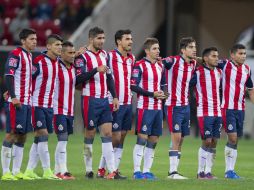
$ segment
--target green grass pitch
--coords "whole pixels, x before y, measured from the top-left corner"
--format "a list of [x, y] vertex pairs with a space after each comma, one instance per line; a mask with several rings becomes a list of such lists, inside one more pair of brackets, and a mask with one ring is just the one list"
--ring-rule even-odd
[[[254, 154], [253, 152], [254, 140], [240, 140], [238, 148], [238, 158], [236, 166], [236, 170], [240, 176], [244, 176], [244, 179], [238, 180], [228, 180], [224, 179], [224, 151], [225, 139], [220, 140], [218, 143], [216, 160], [213, 169], [213, 173], [220, 179], [214, 180], [196, 180], [197, 166], [197, 155], [200, 144], [200, 139], [196, 139], [188, 136], [185, 140], [182, 151], [182, 157], [178, 171], [191, 179], [178, 181], [166, 179], [169, 165], [168, 157], [168, 153], [170, 138], [169, 136], [162, 136], [156, 148], [155, 157], [152, 169], [152, 172], [160, 179], [156, 181], [136, 181], [132, 179], [133, 166], [132, 151], [137, 137], [133, 135], [128, 135], [125, 143], [123, 156], [120, 167], [122, 174], [128, 176], [128, 180], [121, 181], [117, 180], [111, 181], [99, 179], [88, 180], [84, 178], [84, 174], [85, 168], [83, 160], [83, 137], [80, 133], [70, 136], [68, 147], [68, 169], [77, 179], [73, 181], [54, 181], [44, 180], [22, 181], [23, 180], [6, 182], [4, 181], [0, 181], [0, 190], [41, 190], [45, 189], [50, 190], [111, 190], [109, 189], [119, 190], [123, 189], [130, 190], [155, 190], [159, 189], [180, 190], [202, 190], [233, 190], [237, 189], [246, 190], [254, 190]], [[100, 137], [96, 135], [93, 148], [93, 154], [94, 158], [93, 167], [95, 173], [96, 173], [101, 153]], [[51, 168], [54, 169], [54, 152], [56, 144], [56, 135], [50, 135], [49, 146], [51, 158]], [[27, 144], [25, 146], [24, 158], [22, 166], [23, 172], [27, 163], [29, 150], [33, 139], [32, 135], [29, 135]], [[40, 164], [36, 171], [40, 175], [42, 175], [42, 170]], [[1, 142], [4, 136], [2, 131], [0, 135]]]

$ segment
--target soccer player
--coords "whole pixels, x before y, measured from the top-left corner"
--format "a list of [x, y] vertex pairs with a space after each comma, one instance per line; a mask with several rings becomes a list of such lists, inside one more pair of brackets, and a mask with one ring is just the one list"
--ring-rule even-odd
[[112, 105], [113, 103], [113, 111], [117, 111], [119, 107], [119, 104], [115, 89], [113, 78], [110, 70], [107, 66], [108, 57], [106, 52], [102, 49], [105, 41], [105, 35], [103, 30], [98, 27], [94, 27], [89, 30], [89, 44], [86, 51], [75, 59], [75, 63], [76, 67], [80, 67], [89, 72], [93, 69], [104, 64], [105, 68], [104, 73], [97, 73], [88, 81], [83, 83], [82, 96], [82, 113], [84, 122], [85, 132], [85, 137], [84, 142], [85, 146], [84, 151], [84, 159], [86, 166], [86, 178], [93, 178], [92, 163], [92, 146], [97, 127], [99, 128], [102, 142], [102, 154], [106, 161], [106, 163], [109, 173], [106, 177], [108, 179], [116, 179], [119, 177], [116, 172], [114, 157], [114, 152], [112, 144], [112, 115], [110, 109], [108, 98], [108, 92], [109, 90], [113, 98]]
[[[24, 144], [26, 140], [26, 133], [32, 131], [31, 124], [31, 100], [32, 78], [32, 56], [31, 51], [35, 49], [37, 43], [37, 39], [36, 32], [31, 29], [22, 29], [19, 36], [22, 46], [16, 48], [9, 53], [5, 67], [5, 79], [9, 97], [6, 109], [7, 120], [6, 129], [6, 135], [4, 139], [1, 151], [1, 160], [3, 172], [2, 180], [32, 179], [24, 176], [20, 170], [23, 158], [23, 154]], [[10, 168], [11, 157], [13, 158], [13, 162], [12, 173], [10, 171], [9, 166]]]
[[47, 51], [41, 54], [34, 59], [33, 64], [33, 85], [32, 96], [33, 106], [32, 121], [35, 133], [34, 142], [30, 150], [28, 165], [26, 170], [25, 175], [31, 177], [35, 179], [40, 178], [33, 171], [37, 164], [39, 158], [42, 164], [44, 172], [42, 178], [45, 179], [61, 179], [55, 176], [50, 168], [50, 157], [48, 147], [48, 134], [53, 132], [53, 128], [52, 124], [53, 118], [53, 98], [56, 80], [56, 76], [58, 75], [58, 65], [59, 63], [58, 58], [61, 54], [62, 46], [62, 38], [56, 34], [52, 34], [48, 36], [46, 44]]
[[215, 179], [211, 172], [216, 152], [217, 139], [220, 138], [220, 132], [222, 125], [221, 111], [220, 104], [220, 87], [222, 75], [222, 71], [215, 66], [218, 66], [218, 51], [216, 47], [211, 47], [204, 50], [202, 54], [203, 64], [197, 68], [193, 77], [191, 80], [190, 85], [195, 86], [196, 98], [197, 110], [198, 124], [202, 140], [202, 145], [199, 149], [198, 156], [198, 170], [197, 179]]
[[249, 89], [249, 94], [251, 102], [254, 103], [254, 93], [253, 82], [251, 79], [251, 74], [250, 67], [244, 63], [246, 59], [246, 48], [241, 44], [236, 44], [230, 49], [230, 54], [231, 60], [221, 60], [218, 66], [222, 69], [222, 104], [221, 106], [222, 110], [222, 114], [223, 124], [228, 137], [228, 141], [225, 147], [225, 160], [226, 164], [225, 173], [225, 178], [234, 179], [240, 178], [234, 170], [235, 165], [237, 157], [237, 151], [238, 137], [241, 137], [243, 134], [243, 126], [244, 118], [245, 100], [246, 88]]
[[[131, 53], [132, 43], [133, 43], [132, 39], [131, 30], [120, 30], [115, 33], [115, 41], [117, 48], [108, 53], [109, 55], [109, 66], [112, 72], [115, 84], [117, 96], [119, 98], [119, 102], [120, 106], [118, 111], [113, 113], [112, 141], [114, 149], [115, 163], [115, 168], [117, 169], [118, 175], [123, 179], [127, 178], [124, 176], [120, 175], [119, 171], [119, 167], [123, 152], [123, 148], [124, 140], [128, 131], [131, 130], [132, 122], [132, 95], [130, 87], [130, 81], [132, 69], [134, 65], [135, 61], [135, 56]], [[102, 155], [99, 168], [97, 173], [97, 177], [104, 177], [105, 173], [105, 160]], [[113, 98], [110, 94], [109, 99], [110, 104], [112, 104]]]
[[75, 85], [76, 85], [87, 80], [98, 72], [104, 72], [104, 66], [100, 66], [94, 69], [90, 72], [83, 72], [80, 68], [76, 69], [74, 66], [75, 50], [74, 46], [71, 42], [67, 41], [62, 44], [62, 48], [61, 59], [59, 59], [58, 70], [58, 74], [56, 77], [56, 84], [53, 102], [54, 108], [54, 128], [57, 135], [58, 141], [55, 152], [55, 171], [56, 176], [65, 180], [70, 180], [75, 179], [73, 175], [68, 171], [67, 166], [67, 153], [66, 148], [67, 146], [68, 136], [73, 133], [74, 111], [74, 99]]
[[[160, 135], [162, 134], [162, 122], [163, 118], [162, 105], [162, 99], [167, 98], [162, 89], [165, 85], [165, 80], [163, 77], [163, 67], [162, 62], [158, 61], [160, 52], [158, 39], [154, 38], [147, 38], [144, 44], [144, 48], [146, 57], [137, 62], [134, 67], [132, 74], [131, 83], [131, 87], [132, 91], [136, 92], [138, 97], [137, 104], [136, 126], [137, 140], [133, 151], [134, 169], [133, 179], [147, 179], [152, 180], [156, 179], [155, 175], [150, 171], [153, 163], [154, 155], [154, 151]], [[141, 162], [144, 157], [144, 163], [143, 172], [141, 172]]]
[[189, 126], [190, 128], [190, 112], [188, 96], [189, 96], [189, 83], [195, 70], [196, 64], [195, 57], [196, 59], [196, 43], [194, 39], [190, 37], [180, 39], [179, 50], [180, 48], [180, 55], [168, 57], [162, 60], [165, 67], [168, 89], [169, 96], [166, 101], [164, 109], [167, 121], [171, 135], [171, 142], [172, 144], [169, 151], [169, 169], [168, 178], [173, 179], [185, 179], [187, 178], [178, 173], [178, 166], [180, 161], [181, 153], [181, 147], [185, 136], [190, 134]]

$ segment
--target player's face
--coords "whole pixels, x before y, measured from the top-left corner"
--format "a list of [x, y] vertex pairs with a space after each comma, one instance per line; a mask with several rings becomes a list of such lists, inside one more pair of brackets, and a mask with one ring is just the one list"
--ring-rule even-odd
[[60, 56], [61, 55], [62, 47], [62, 42], [58, 40], [56, 41], [51, 44], [47, 45], [47, 46], [48, 51], [52, 51], [50, 52], [52, 53], [56, 56]]
[[30, 34], [26, 39], [22, 40], [21, 39], [22, 44], [26, 50], [30, 51], [34, 50], [37, 44], [37, 38], [36, 34]]
[[74, 63], [75, 53], [75, 48], [73, 47], [66, 47], [65, 48], [64, 47], [62, 51], [61, 58], [64, 60], [62, 61], [69, 63], [67, 64], [72, 64]]
[[149, 51], [146, 52], [149, 57], [154, 60], [158, 60], [159, 58], [160, 53], [160, 49], [159, 44], [154, 44], [150, 47]]
[[242, 65], [245, 61], [246, 59], [246, 49], [239, 49], [235, 52], [237, 53], [232, 53], [231, 56], [232, 60], [238, 64]]
[[218, 64], [219, 56], [218, 51], [211, 51], [209, 55], [206, 57], [204, 57], [205, 62], [210, 66], [212, 67], [216, 67]]
[[130, 34], [124, 34], [122, 37], [122, 39], [118, 41], [118, 45], [122, 47], [123, 50], [127, 52], [131, 51], [133, 42], [132, 37], [132, 35]]
[[194, 42], [190, 42], [192, 43], [189, 43], [185, 49], [182, 49], [182, 52], [184, 56], [190, 59], [192, 59], [196, 58], [196, 43]]
[[92, 43], [95, 50], [101, 50], [102, 49], [105, 42], [105, 34], [103, 33], [104, 34], [99, 34], [94, 38], [92, 39]]

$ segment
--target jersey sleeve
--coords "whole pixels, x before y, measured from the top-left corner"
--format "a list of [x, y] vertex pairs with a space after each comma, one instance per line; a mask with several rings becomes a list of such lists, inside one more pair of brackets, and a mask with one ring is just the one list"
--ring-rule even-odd
[[169, 68], [170, 70], [173, 65], [174, 63], [174, 58], [172, 57], [167, 57], [163, 59], [162, 58], [162, 62], [165, 68], [169, 70]]
[[81, 73], [85, 73], [87, 72], [86, 69], [86, 61], [82, 55], [79, 55], [79, 56], [75, 58], [74, 62], [74, 66], [76, 69], [75, 68], [76, 74], [76, 76], [83, 74]]
[[246, 82], [246, 87], [249, 89], [253, 89], [254, 88], [252, 79], [251, 78], [251, 71], [250, 74]]
[[18, 66], [20, 59], [19, 57], [12, 54], [10, 54], [7, 59], [5, 67], [5, 75], [7, 75], [14, 76], [17, 68], [18, 68]]
[[136, 86], [138, 86], [141, 80], [142, 71], [140, 67], [136, 65], [135, 65], [132, 71], [131, 80], [131, 85]]
[[218, 61], [218, 65], [217, 68], [221, 69], [222, 71], [225, 66], [228, 60], [226, 59], [221, 59]]
[[190, 85], [189, 83], [190, 87], [191, 87], [195, 86], [197, 83], [197, 75], [195, 71], [190, 81]]

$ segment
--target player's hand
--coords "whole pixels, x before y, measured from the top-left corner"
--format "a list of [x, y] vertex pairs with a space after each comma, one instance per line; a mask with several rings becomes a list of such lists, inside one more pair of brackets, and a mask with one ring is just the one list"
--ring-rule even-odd
[[195, 60], [196, 60], [198, 65], [200, 65], [204, 62], [203, 61], [202, 57], [196, 57]]
[[117, 111], [119, 108], [119, 103], [118, 98], [114, 98], [112, 104], [113, 102], [113, 111]]
[[107, 68], [108, 70], [107, 66], [103, 65], [102, 65], [98, 67], [97, 66], [97, 71], [101, 73], [103, 73], [107, 72]]
[[19, 100], [16, 98], [12, 98], [12, 105], [13, 103], [14, 107], [19, 108], [21, 108], [21, 104]]
[[8, 95], [8, 91], [6, 91], [5, 93], [4, 91], [3, 97], [5, 101], [7, 101], [9, 96]]
[[87, 49], [87, 47], [83, 46], [84, 47], [80, 47], [78, 51], [75, 52], [75, 57], [79, 56], [80, 55], [86, 51]]
[[163, 91], [155, 91], [154, 93], [154, 97], [157, 99], [161, 99], [162, 100], [167, 98], [167, 96], [165, 95]]

